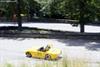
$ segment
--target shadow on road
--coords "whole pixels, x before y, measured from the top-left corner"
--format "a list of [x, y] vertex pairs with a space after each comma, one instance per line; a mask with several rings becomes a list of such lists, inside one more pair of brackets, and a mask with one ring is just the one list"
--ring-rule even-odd
[[27, 38], [23, 38], [13, 37], [4, 37], [0, 38], [1, 39], [3, 40], [7, 39], [11, 40], [9, 39], [13, 40], [22, 41], [26, 39]]
[[1, 38], [4, 39], [10, 39], [17, 40], [21, 41], [24, 40], [29, 37], [34, 38], [50, 38], [48, 39], [53, 38], [55, 38], [59, 41], [65, 44], [67, 45], [65, 46], [85, 46], [87, 49], [92, 50], [96, 50], [100, 49], [100, 39], [99, 41], [100, 37], [99, 38], [100, 35], [97, 36], [97, 34], [93, 34], [95, 35], [94, 38], [92, 34], [85, 34], [85, 35], [78, 33], [73, 32], [69, 32], [65, 31], [67, 32], [55, 30], [42, 29], [38, 28], [23, 27], [22, 26], [22, 31], [18, 31], [18, 27], [11, 26], [7, 27], [3, 26], [5, 27], [0, 27], [0, 32], [1, 30], [0, 35], [3, 37], [5, 36], [6, 38]]
[[58, 39], [58, 41], [63, 43], [67, 45], [65, 46], [77, 46], [75, 47], [80, 46], [84, 46], [86, 49], [91, 50], [96, 50], [96, 51], [100, 50], [100, 40], [93, 40], [89, 39], [91, 40], [79, 39], [65, 39], [61, 40], [63, 39]]

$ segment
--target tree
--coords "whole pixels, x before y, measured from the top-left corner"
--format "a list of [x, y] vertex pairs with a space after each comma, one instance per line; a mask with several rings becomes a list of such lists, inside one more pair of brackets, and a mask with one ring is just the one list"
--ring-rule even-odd
[[80, 32], [83, 33], [84, 33], [84, 26], [86, 23], [90, 23], [95, 21], [97, 15], [95, 14], [98, 13], [98, 9], [95, 4], [97, 4], [93, 1], [95, 0], [79, 0], [79, 4], [80, 8], [79, 7], [80, 16], [79, 20], [80, 26]]
[[32, 17], [34, 17], [34, 15], [39, 16], [40, 12], [41, 6], [37, 1], [33, 0], [28, 0], [27, 4], [28, 8], [29, 19], [32, 20]]
[[22, 29], [22, 24], [21, 11], [21, 1], [19, 0], [17, 0], [17, 16], [18, 28], [21, 32]]
[[[66, 12], [67, 16], [71, 19], [74, 19], [79, 20], [80, 28], [80, 32], [83, 33], [84, 33], [84, 25], [88, 23], [94, 22], [98, 15], [99, 16], [100, 16], [99, 12], [100, 14], [100, 9], [97, 8], [100, 8], [100, 6], [97, 6], [97, 4], [95, 0], [73, 0], [75, 1], [71, 0], [67, 0], [66, 3], [66, 10], [67, 14]], [[100, 2], [99, 3], [100, 5]]]
[[65, 13], [64, 10], [65, 12], [64, 8], [65, 10], [64, 5], [64, 1], [62, 0], [53, 0], [51, 4], [50, 5], [50, 17], [53, 18], [64, 18], [65, 17]]
[[[96, 20], [100, 20], [100, 0], [20, 0], [20, 9], [21, 7], [20, 12], [21, 14], [25, 14], [30, 18], [28, 19], [32, 19], [32, 16], [33, 18], [35, 13], [38, 16], [42, 15], [41, 16], [41, 17], [52, 18], [62, 18], [76, 20], [80, 21], [77, 23], [80, 24], [80, 32], [83, 33], [84, 33], [84, 25], [88, 23], [94, 22]], [[9, 3], [11, 4], [7, 3], [8, 4], [2, 3], [4, 4], [0, 3], [0, 8], [2, 7], [5, 11], [6, 9], [6, 15], [8, 18], [12, 18], [11, 17], [15, 11], [16, 14], [16, 3]]]

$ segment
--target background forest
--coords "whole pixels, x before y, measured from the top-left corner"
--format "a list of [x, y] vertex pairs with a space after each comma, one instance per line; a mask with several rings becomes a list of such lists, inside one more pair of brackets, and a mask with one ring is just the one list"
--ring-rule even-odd
[[[31, 20], [35, 18], [41, 19], [40, 18], [58, 19], [66, 19], [75, 20], [79, 21], [79, 22], [81, 25], [81, 30], [83, 27], [83, 31], [80, 32], [84, 32], [84, 26], [86, 23], [90, 23], [96, 21], [100, 21], [100, 0], [20, 0], [20, 3], [21, 13], [20, 13], [22, 17], [27, 17], [28, 20]], [[17, 13], [17, 5], [16, 7], [17, 2], [0, 2], [0, 17], [6, 17], [6, 19], [11, 19], [12, 21]]]

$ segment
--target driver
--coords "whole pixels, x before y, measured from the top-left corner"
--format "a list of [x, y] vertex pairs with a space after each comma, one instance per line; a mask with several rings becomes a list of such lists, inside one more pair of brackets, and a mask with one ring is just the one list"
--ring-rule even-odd
[[47, 45], [44, 50], [44, 51], [48, 51], [51, 47], [50, 45]]
[[39, 51], [44, 51], [42, 52], [48, 51], [51, 47], [51, 45], [49, 43], [45, 48], [43, 47], [39, 48]]

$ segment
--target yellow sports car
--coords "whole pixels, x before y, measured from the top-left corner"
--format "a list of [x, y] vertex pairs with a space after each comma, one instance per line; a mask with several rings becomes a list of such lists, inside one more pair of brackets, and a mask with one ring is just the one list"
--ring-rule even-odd
[[27, 57], [31, 57], [44, 59], [49, 60], [55, 60], [59, 59], [61, 52], [61, 50], [52, 48], [48, 45], [44, 48], [45, 47], [35, 48], [28, 49], [25, 53]]

